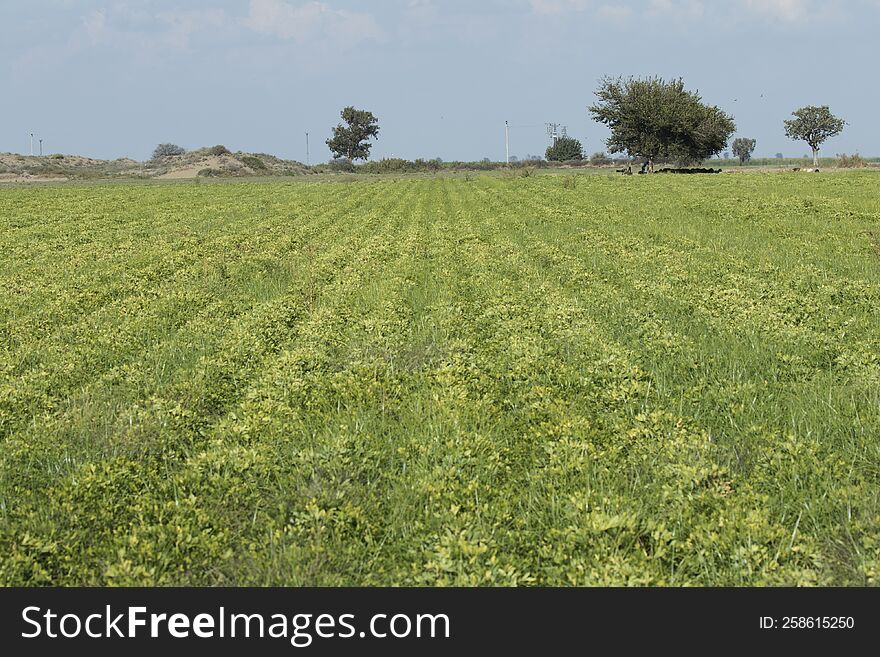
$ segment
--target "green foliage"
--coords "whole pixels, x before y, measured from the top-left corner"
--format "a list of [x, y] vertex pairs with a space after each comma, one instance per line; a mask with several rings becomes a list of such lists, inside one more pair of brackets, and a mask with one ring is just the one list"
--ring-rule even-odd
[[667, 81], [656, 77], [645, 79], [605, 78], [596, 93], [599, 101], [589, 109], [595, 121], [607, 125], [612, 132], [607, 144], [611, 153], [626, 153], [652, 162], [664, 158], [679, 162], [697, 162], [712, 157], [723, 150], [735, 128], [734, 120], [718, 108], [703, 104], [699, 95], [685, 90], [682, 79]]
[[745, 138], [739, 137], [732, 142], [732, 150], [735, 157], [739, 159], [741, 165], [749, 161], [755, 149], [757, 143], [755, 139]]
[[583, 159], [583, 147], [579, 140], [569, 137], [562, 137], [557, 140], [555, 144], [549, 147], [546, 152], [546, 160], [551, 161], [564, 162], [577, 160], [578, 161]]
[[818, 150], [819, 146], [830, 137], [836, 136], [841, 133], [846, 125], [845, 121], [831, 114], [829, 106], [808, 106], [793, 112], [794, 118], [784, 122], [786, 136], [794, 140], [804, 140], [814, 149]]
[[828, 106], [807, 106], [797, 110], [792, 114], [795, 118], [784, 121], [786, 136], [793, 140], [806, 141], [813, 151], [814, 165], [818, 167], [818, 154], [820, 147], [827, 139], [839, 135], [846, 125], [845, 121], [833, 115]]
[[396, 158], [386, 158], [379, 161], [371, 161], [359, 166], [356, 170], [360, 173], [380, 174], [401, 173], [433, 173], [442, 169], [443, 165], [442, 161], [436, 160], [429, 160], [419, 159], [412, 161]]
[[872, 171], [849, 171], [825, 178], [800, 174], [626, 178], [601, 175], [431, 177], [349, 182], [83, 186], [0, 189], [0, 585], [254, 585], [711, 586], [880, 585], [880, 450], [878, 188]]
[[534, 171], [531, 167], [513, 167], [506, 170], [506, 175], [511, 178], [529, 178], [533, 175]]
[[262, 171], [267, 169], [266, 164], [259, 158], [255, 156], [247, 155], [243, 155], [238, 158], [241, 163], [255, 171]]
[[157, 160], [168, 157], [180, 156], [186, 153], [185, 149], [175, 144], [167, 143], [160, 144], [153, 150], [152, 159]]
[[207, 149], [207, 154], [213, 156], [229, 155], [231, 153], [228, 148], [222, 145], [217, 145]]
[[329, 163], [329, 167], [331, 171], [336, 172], [352, 173], [355, 172], [355, 167], [352, 161], [346, 158], [336, 158]]
[[379, 132], [378, 119], [370, 112], [363, 110], [358, 110], [352, 107], [346, 107], [341, 113], [344, 125], [340, 124], [333, 129], [333, 135], [325, 142], [336, 158], [345, 158], [353, 162], [360, 159], [364, 160], [368, 159], [372, 144], [370, 140], [378, 137]]

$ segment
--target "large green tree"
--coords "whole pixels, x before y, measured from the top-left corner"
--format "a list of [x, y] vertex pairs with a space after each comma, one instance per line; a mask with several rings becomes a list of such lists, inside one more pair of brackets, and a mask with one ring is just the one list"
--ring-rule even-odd
[[828, 106], [807, 106], [792, 112], [795, 118], [784, 121], [786, 136], [796, 141], [805, 140], [811, 148], [813, 153], [814, 166], [817, 170], [819, 166], [819, 151], [821, 144], [829, 138], [840, 134], [846, 125], [845, 121], [833, 115]]
[[340, 113], [344, 123], [336, 126], [333, 130], [333, 135], [326, 142], [335, 158], [346, 158], [351, 161], [368, 159], [372, 145], [370, 140], [378, 137], [379, 131], [378, 120], [370, 111], [358, 110], [353, 107], [347, 107]]
[[756, 146], [756, 140], [754, 139], [739, 137], [732, 142], [732, 149], [734, 156], [740, 160], [741, 166], [750, 160]]
[[709, 158], [723, 150], [736, 127], [733, 119], [717, 107], [704, 104], [699, 94], [686, 90], [681, 79], [667, 81], [658, 77], [644, 79], [604, 78], [596, 94], [599, 101], [588, 109], [595, 120], [608, 126], [612, 132], [607, 144], [612, 153], [625, 152], [633, 156], [644, 158], [652, 170], [655, 159], [664, 158], [685, 162], [695, 162]]
[[559, 161], [561, 162], [579, 160], [583, 160], [583, 148], [580, 141], [571, 137], [565, 136], [560, 138], [551, 146], [546, 150], [546, 159], [549, 161]]

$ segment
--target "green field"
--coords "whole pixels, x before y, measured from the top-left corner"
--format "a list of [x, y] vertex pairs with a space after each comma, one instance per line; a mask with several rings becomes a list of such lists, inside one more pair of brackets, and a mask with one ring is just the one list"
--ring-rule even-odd
[[880, 174], [857, 172], [819, 175], [438, 177], [394, 180], [8, 188], [0, 196], [0, 585], [863, 585], [880, 583]]

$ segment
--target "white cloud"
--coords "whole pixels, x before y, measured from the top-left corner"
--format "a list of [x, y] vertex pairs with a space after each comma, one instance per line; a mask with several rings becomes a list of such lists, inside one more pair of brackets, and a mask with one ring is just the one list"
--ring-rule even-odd
[[251, 0], [248, 17], [244, 20], [244, 25], [255, 32], [274, 36], [293, 41], [300, 44], [322, 37], [331, 39], [341, 45], [350, 45], [367, 40], [378, 40], [383, 35], [380, 28], [373, 17], [368, 14], [334, 9], [323, 2], [313, 1], [298, 5], [294, 5], [284, 0]]
[[745, 4], [746, 8], [752, 11], [767, 15], [788, 22], [796, 22], [802, 20], [807, 16], [810, 4], [809, 0], [745, 0]]
[[696, 18], [702, 17], [705, 12], [705, 6], [703, 0], [650, 0], [648, 7], [648, 13], [656, 15], [673, 14]]
[[633, 12], [631, 8], [625, 6], [615, 5], [603, 5], [597, 9], [597, 16], [601, 19], [615, 23], [622, 23], [627, 21], [632, 16]]
[[544, 15], [561, 15], [592, 10], [598, 18], [622, 22], [634, 16], [645, 16], [672, 15], [696, 18], [703, 16], [705, 7], [703, 0], [632, 0], [628, 2], [607, 3], [598, 5], [591, 0], [529, 0], [529, 4], [533, 13]]
[[206, 9], [204, 10], [184, 10], [161, 13], [157, 17], [167, 28], [164, 35], [164, 39], [168, 44], [181, 49], [188, 48], [191, 36], [200, 32], [210, 30], [214, 31], [229, 25], [230, 19], [223, 9]]
[[591, 4], [591, 0], [529, 0], [532, 9], [534, 13], [546, 15], [554, 15], [567, 13], [573, 11], [583, 11], [589, 8]]

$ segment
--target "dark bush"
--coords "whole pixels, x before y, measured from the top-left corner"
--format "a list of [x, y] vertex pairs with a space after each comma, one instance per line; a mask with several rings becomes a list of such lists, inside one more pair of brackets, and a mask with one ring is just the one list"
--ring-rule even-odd
[[346, 158], [336, 158], [329, 162], [330, 171], [337, 172], [354, 173], [355, 169], [353, 162]]
[[223, 145], [216, 145], [206, 150], [209, 155], [215, 156], [228, 155], [232, 153]]
[[167, 143], [158, 145], [155, 149], [152, 156], [153, 159], [159, 159], [168, 157], [184, 155], [187, 151], [185, 149], [174, 144]]
[[558, 161], [562, 162], [583, 159], [583, 149], [580, 141], [570, 137], [562, 137], [556, 141], [556, 143], [548, 148], [546, 152], [546, 159], [550, 161]]
[[261, 159], [254, 156], [245, 155], [238, 158], [241, 163], [255, 171], [260, 171], [268, 169], [265, 164]]

